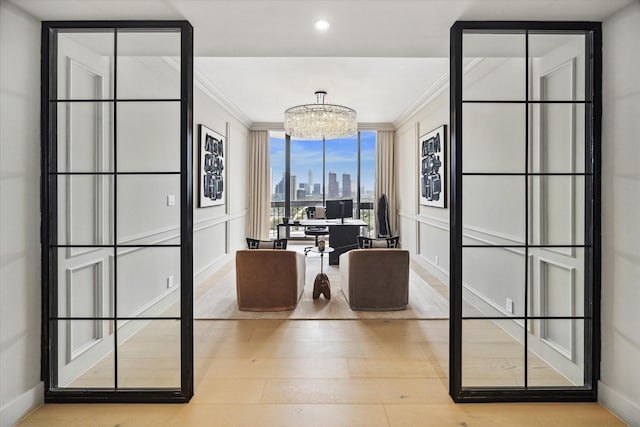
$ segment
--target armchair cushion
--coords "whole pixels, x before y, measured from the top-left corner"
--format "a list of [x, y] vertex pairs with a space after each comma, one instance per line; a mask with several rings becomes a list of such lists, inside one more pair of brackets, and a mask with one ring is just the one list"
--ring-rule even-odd
[[340, 255], [340, 262], [341, 287], [347, 301], [353, 310], [404, 310], [408, 304], [409, 282], [409, 254], [408, 250], [382, 248], [384, 249], [355, 249]]
[[305, 281], [305, 258], [303, 254], [294, 251], [284, 250], [266, 249], [262, 250], [240, 250], [236, 252], [236, 278], [237, 298], [239, 310], [246, 311], [280, 311], [291, 310], [295, 308], [303, 292]]

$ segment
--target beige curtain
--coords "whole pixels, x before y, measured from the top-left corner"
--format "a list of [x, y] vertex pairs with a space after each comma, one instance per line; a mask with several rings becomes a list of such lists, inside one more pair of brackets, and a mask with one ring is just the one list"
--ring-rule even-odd
[[249, 138], [249, 187], [248, 237], [259, 239], [269, 239], [270, 206], [270, 174], [269, 151], [269, 144], [268, 131], [250, 131]]
[[388, 201], [389, 219], [391, 234], [396, 236], [397, 232], [396, 201], [395, 166], [394, 159], [394, 131], [377, 131], [376, 152], [375, 190], [374, 212], [377, 219], [377, 203], [378, 199], [382, 194], [386, 194]]

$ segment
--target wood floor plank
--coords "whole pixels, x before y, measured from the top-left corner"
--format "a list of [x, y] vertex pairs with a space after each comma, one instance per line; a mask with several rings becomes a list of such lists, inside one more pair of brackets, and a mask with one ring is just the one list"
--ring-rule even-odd
[[[231, 321], [195, 321], [195, 396], [188, 405], [44, 405], [20, 422], [19, 426], [75, 427], [80, 426], [252, 426], [333, 426], [546, 426], [619, 426], [624, 424], [599, 404], [509, 404], [455, 405], [448, 395], [448, 321], [384, 320], [294, 321], [278, 320], [235, 320]], [[523, 376], [521, 354], [513, 351], [519, 344], [489, 321], [474, 322], [465, 348], [472, 351], [462, 377], [484, 384], [500, 382], [510, 386], [520, 382]], [[176, 357], [168, 357], [167, 345], [170, 341], [154, 323], [146, 335], [121, 343], [119, 354], [120, 384], [163, 384], [176, 381]], [[75, 384], [111, 386], [113, 382], [113, 356], [108, 356], [81, 376]], [[539, 358], [530, 356], [530, 379], [536, 382], [552, 384], [562, 379]]]
[[223, 359], [214, 359], [203, 376], [207, 378], [349, 378], [349, 372], [346, 359], [342, 358], [297, 358], [293, 359], [273, 358], [236, 359], [227, 358]]
[[325, 405], [298, 404], [294, 405], [199, 405], [180, 412], [159, 426], [166, 427], [181, 427], [185, 426], [200, 427], [325, 427], [388, 427], [387, 417], [383, 407], [378, 405]]
[[267, 380], [261, 403], [300, 403], [335, 404], [339, 403], [348, 404], [383, 404], [387, 403], [404, 404], [430, 403], [441, 404], [449, 402], [446, 390], [438, 379], [392, 379], [289, 379]]

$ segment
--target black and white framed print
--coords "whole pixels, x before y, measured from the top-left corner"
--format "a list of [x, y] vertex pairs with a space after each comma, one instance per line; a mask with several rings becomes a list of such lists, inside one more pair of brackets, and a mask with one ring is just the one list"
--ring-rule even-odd
[[446, 208], [446, 124], [439, 127], [423, 135], [419, 138], [418, 151], [419, 149], [418, 158], [420, 159], [419, 170], [420, 204], [433, 207]]
[[221, 134], [201, 124], [199, 126], [200, 145], [199, 164], [199, 207], [208, 207], [217, 205], [221, 205], [225, 203], [225, 146], [226, 138]]

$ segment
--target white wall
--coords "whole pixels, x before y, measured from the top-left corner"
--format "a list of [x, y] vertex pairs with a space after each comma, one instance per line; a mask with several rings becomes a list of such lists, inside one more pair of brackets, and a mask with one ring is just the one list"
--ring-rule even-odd
[[0, 104], [0, 426], [10, 426], [43, 400], [43, 391], [40, 379], [40, 303], [39, 186], [40, 146], [39, 131], [40, 103], [40, 25], [38, 21], [5, 2], [0, 2], [0, 9]]
[[640, 158], [640, 82], [638, 78], [640, 67], [640, 55], [637, 50], [640, 37], [640, 3], [635, 2], [603, 22], [603, 131], [602, 138], [603, 152], [602, 257], [602, 351], [601, 377], [599, 393], [600, 401], [630, 424], [636, 426], [640, 425], [640, 334], [638, 315], [640, 304], [640, 252], [638, 219], [640, 215], [640, 169], [638, 165]]
[[[414, 259], [426, 266], [444, 282], [448, 284], [449, 258], [449, 208], [443, 209], [419, 205], [418, 189], [418, 137], [444, 124], [449, 124], [449, 98], [448, 85], [445, 81], [443, 88], [438, 89], [430, 101], [411, 118], [396, 130], [396, 142], [395, 146], [397, 163], [399, 228], [401, 241], [404, 248], [411, 250], [415, 255]], [[447, 157], [450, 152], [449, 137], [447, 133]], [[447, 176], [449, 172], [449, 159], [447, 159]], [[449, 187], [448, 176], [446, 186]]]
[[[215, 96], [205, 85], [197, 81], [194, 84], [194, 228], [194, 265], [195, 285], [208, 277], [225, 258], [225, 254], [231, 254], [245, 245], [248, 201], [248, 153], [247, 149], [248, 127], [232, 115], [215, 100]], [[225, 188], [227, 199], [226, 205], [203, 208], [197, 208], [198, 192], [197, 172], [199, 149], [198, 124], [202, 124], [224, 135], [228, 130], [225, 156], [226, 179]]]

